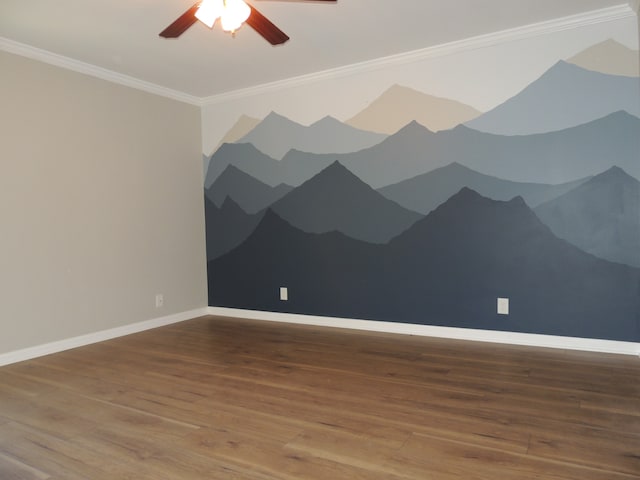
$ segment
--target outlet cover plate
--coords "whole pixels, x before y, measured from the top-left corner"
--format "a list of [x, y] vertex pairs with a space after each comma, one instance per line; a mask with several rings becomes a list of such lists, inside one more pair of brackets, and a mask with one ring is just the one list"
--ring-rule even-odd
[[509, 299], [507, 298], [497, 298], [497, 313], [500, 315], [509, 315]]

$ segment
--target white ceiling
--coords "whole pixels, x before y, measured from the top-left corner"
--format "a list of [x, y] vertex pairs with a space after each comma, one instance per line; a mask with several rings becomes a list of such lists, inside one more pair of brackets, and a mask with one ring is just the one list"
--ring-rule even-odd
[[234, 38], [215, 27], [213, 31], [198, 22], [179, 38], [170, 40], [159, 37], [158, 33], [193, 4], [195, 0], [0, 0], [0, 35], [5, 45], [16, 42], [105, 69], [200, 99], [231, 91], [410, 51], [522, 26], [613, 7], [629, 7], [626, 0], [340, 0], [335, 4], [327, 3], [248, 0], [292, 38], [284, 45], [273, 47], [247, 26], [243, 27]]

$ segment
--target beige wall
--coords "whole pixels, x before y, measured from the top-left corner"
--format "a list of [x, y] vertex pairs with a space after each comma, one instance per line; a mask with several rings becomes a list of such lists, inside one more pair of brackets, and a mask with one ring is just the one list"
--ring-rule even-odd
[[[200, 119], [199, 108], [0, 51], [0, 354], [207, 306], [204, 244]], [[155, 308], [155, 293], [164, 293], [164, 308]]]

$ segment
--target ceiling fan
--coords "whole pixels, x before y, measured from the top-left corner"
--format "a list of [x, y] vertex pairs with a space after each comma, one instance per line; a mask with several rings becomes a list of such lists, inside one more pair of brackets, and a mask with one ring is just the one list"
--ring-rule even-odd
[[[251, 5], [247, 4], [242, 0], [201, 0], [196, 3], [160, 33], [159, 36], [166, 38], [177, 38], [198, 20], [202, 21], [211, 29], [218, 18], [223, 29], [233, 34], [245, 22], [270, 43], [276, 45], [286, 42], [289, 38], [286, 34]], [[293, 1], [320, 1], [334, 2], [338, 0], [289, 0]]]

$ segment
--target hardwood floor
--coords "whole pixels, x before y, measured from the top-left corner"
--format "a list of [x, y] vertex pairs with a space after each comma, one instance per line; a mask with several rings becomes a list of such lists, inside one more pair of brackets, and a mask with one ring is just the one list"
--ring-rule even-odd
[[493, 480], [538, 479], [640, 480], [640, 358], [488, 344], [206, 317], [170, 326], [0, 368], [0, 480], [206, 479], [255, 480], [291, 479], [434, 480], [472, 479]]

